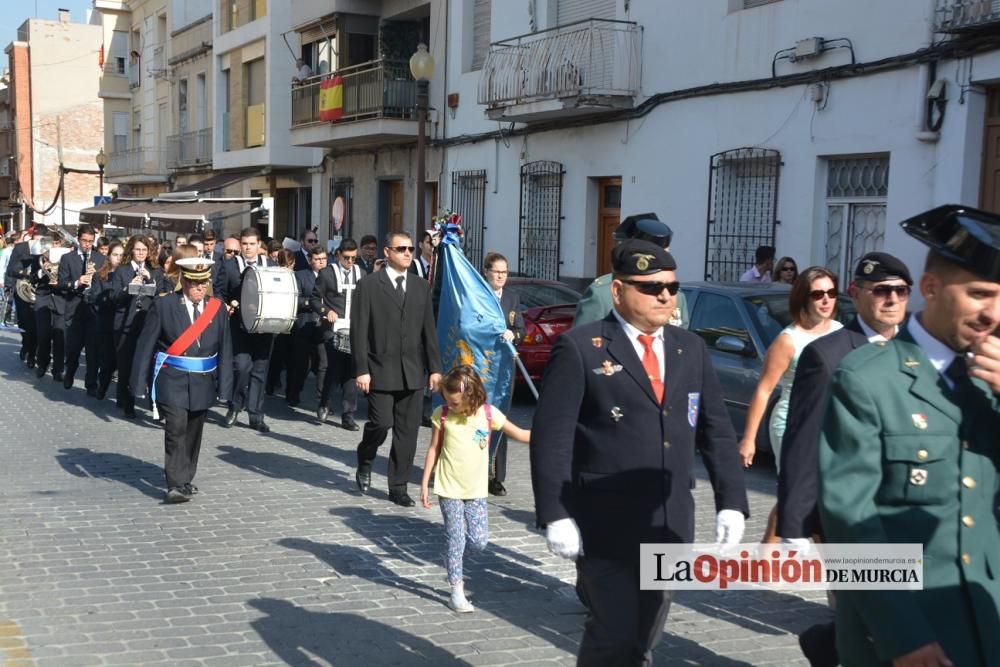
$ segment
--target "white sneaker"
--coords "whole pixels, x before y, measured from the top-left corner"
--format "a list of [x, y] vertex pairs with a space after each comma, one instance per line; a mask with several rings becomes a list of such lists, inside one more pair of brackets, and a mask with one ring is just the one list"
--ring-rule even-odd
[[474, 612], [474, 606], [465, 598], [464, 594], [455, 594], [453, 593], [449, 600], [449, 607], [459, 613], [469, 613]]

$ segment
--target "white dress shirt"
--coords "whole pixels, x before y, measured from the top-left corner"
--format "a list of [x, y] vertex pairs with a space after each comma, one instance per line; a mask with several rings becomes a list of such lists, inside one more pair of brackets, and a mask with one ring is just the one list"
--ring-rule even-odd
[[920, 321], [920, 312], [910, 317], [907, 325], [909, 333], [925, 353], [936, 370], [940, 373], [950, 389], [954, 389], [954, 383], [944, 372], [959, 354], [929, 333], [922, 325]]
[[[858, 317], [858, 321], [861, 328], [869, 343], [880, 342], [884, 342], [889, 340], [873, 329], [860, 317]], [[894, 334], [898, 332], [898, 324], [894, 329]]]
[[402, 287], [404, 292], [406, 291], [406, 281], [407, 271], [399, 272], [392, 268], [390, 265], [386, 264], [383, 270], [387, 272], [389, 278], [394, 290], [397, 284], [397, 278], [401, 276], [403, 277]]
[[[638, 338], [643, 332], [634, 327], [625, 320], [615, 308], [611, 311], [622, 327], [633, 347], [636, 352], [638, 358], [641, 362], [645, 353], [645, 348]], [[661, 383], [664, 379], [664, 357], [663, 332], [662, 327], [652, 334], [654, 339], [652, 348], [657, 359]]]

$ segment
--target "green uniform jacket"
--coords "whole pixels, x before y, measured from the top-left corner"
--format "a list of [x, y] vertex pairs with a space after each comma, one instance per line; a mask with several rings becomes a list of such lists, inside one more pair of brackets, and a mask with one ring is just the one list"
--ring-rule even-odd
[[[573, 328], [591, 322], [604, 319], [612, 309], [613, 305], [610, 286], [613, 278], [612, 274], [605, 274], [595, 279], [588, 287], [579, 301], [573, 324]], [[687, 329], [689, 320], [686, 299], [683, 292], [679, 292], [676, 297], [675, 311], [669, 324]]]
[[997, 398], [984, 382], [976, 380], [963, 391], [952, 391], [907, 330], [891, 341], [861, 347], [845, 357], [834, 374], [819, 449], [820, 510], [825, 536], [830, 543], [923, 543], [924, 590], [920, 591], [836, 591], [837, 646], [842, 664], [852, 667], [883, 664], [936, 640], [956, 666], [1000, 665], [1000, 537], [992, 509], [1000, 462], [1000, 409]]

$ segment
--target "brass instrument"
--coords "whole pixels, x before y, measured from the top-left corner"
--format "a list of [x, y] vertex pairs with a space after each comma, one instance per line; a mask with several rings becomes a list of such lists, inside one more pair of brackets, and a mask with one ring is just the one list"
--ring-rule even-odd
[[[52, 239], [42, 237], [31, 242], [29, 249], [32, 255], [37, 255], [42, 257], [43, 265], [51, 282], [57, 279], [58, 264], [52, 264], [48, 262], [47, 258], [49, 250], [53, 247]], [[26, 302], [34, 304], [37, 298], [36, 289], [35, 285], [30, 278], [19, 278], [15, 284], [15, 289], [19, 297]]]

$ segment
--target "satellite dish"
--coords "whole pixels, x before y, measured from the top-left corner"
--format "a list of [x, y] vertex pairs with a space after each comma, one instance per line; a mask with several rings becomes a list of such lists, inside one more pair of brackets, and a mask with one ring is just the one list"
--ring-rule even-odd
[[337, 196], [332, 204], [331, 217], [335, 231], [339, 232], [341, 230], [346, 214], [346, 202], [342, 196]]

